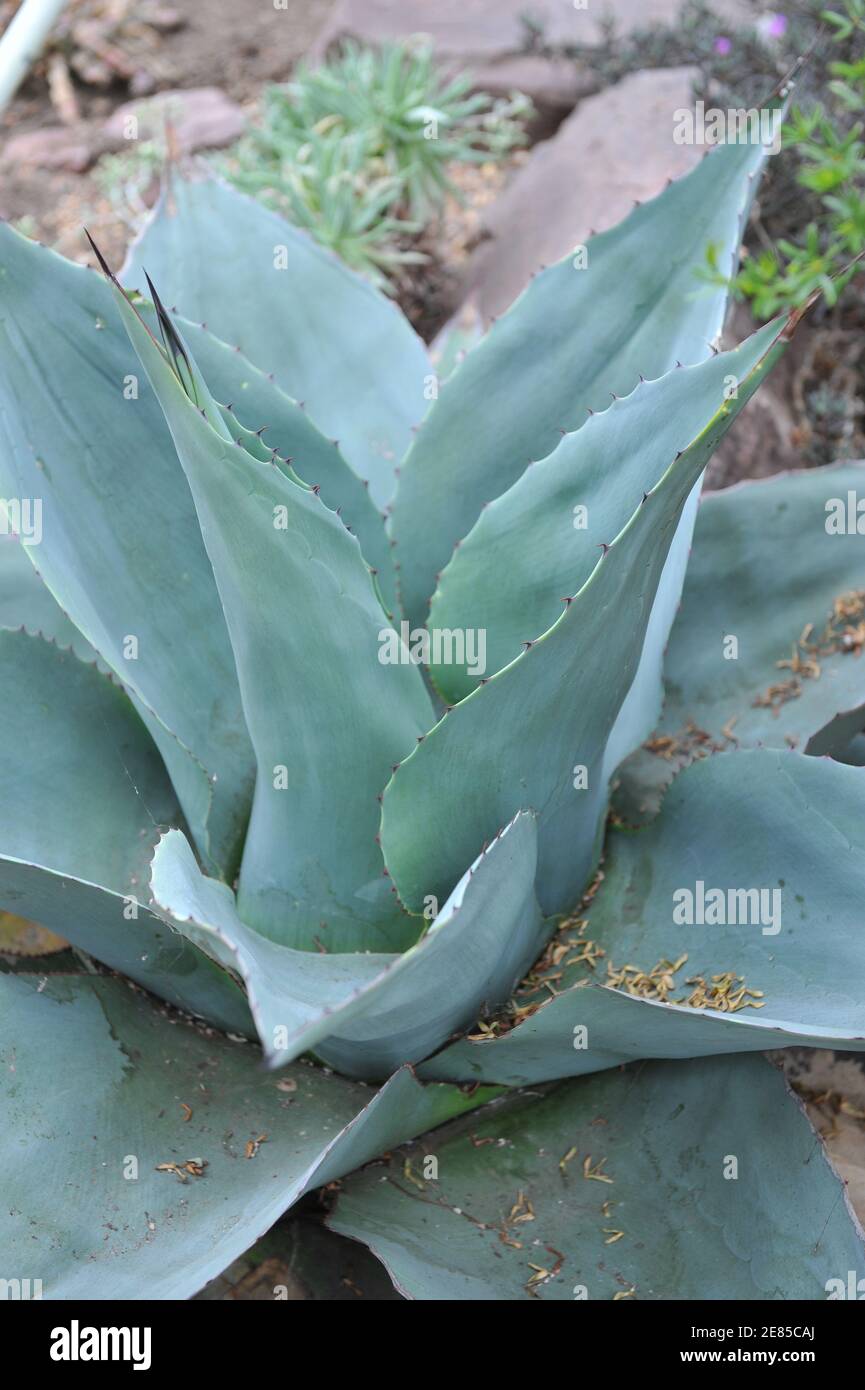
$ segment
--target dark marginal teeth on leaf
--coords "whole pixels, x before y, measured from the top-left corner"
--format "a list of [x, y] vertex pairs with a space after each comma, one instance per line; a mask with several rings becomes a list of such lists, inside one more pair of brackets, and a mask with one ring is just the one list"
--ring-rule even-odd
[[600, 543], [599, 547], [602, 551], [605, 556], [611, 548], [610, 544], [604, 543]]

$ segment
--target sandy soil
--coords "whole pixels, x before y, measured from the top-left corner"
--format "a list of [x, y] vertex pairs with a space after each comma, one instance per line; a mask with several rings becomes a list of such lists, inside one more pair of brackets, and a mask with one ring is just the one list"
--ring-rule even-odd
[[[154, 2], [132, 5], [120, 31], [123, 52], [152, 85], [153, 90], [217, 85], [237, 102], [251, 103], [267, 82], [285, 81], [326, 20], [333, 0], [286, 0], [287, 8], [276, 10], [270, 0], [174, 0], [172, 7], [184, 23], [170, 32], [149, 26], [147, 16], [167, 8]], [[81, 227], [87, 220], [107, 229], [107, 252], [116, 255], [125, 237], [122, 228], [112, 227], [109, 211], [90, 174], [18, 168], [4, 171], [0, 177], [0, 216], [8, 220], [32, 219], [26, 229], [70, 257], [85, 257]], [[51, 102], [44, 63], [35, 69], [0, 122], [0, 145], [10, 134], [58, 125], [58, 114]], [[116, 106], [131, 98], [129, 83], [119, 78], [106, 87], [75, 82], [75, 91], [84, 127], [105, 119]], [[87, 18], [109, 7], [110, 0], [72, 0], [71, 17], [81, 8]], [[0, 0], [0, 29], [16, 6]]]

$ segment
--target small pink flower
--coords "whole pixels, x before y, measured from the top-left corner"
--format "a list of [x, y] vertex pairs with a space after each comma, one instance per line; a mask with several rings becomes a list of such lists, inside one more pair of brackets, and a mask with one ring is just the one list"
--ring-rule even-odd
[[787, 30], [788, 22], [786, 15], [775, 12], [770, 12], [759, 19], [756, 26], [759, 33], [766, 39], [777, 39], [783, 37]]
[[729, 54], [732, 50], [732, 42], [727, 36], [719, 36], [714, 41], [713, 45], [714, 51], [720, 55], [725, 56]]

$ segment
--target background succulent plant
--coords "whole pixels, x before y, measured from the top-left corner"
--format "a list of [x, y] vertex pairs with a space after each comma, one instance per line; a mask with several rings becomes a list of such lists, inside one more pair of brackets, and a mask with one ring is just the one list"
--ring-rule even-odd
[[[402, 1292], [419, 1298], [825, 1297], [827, 1281], [863, 1266], [862, 1236], [828, 1162], [805, 1162], [815, 1137], [779, 1075], [755, 1052], [796, 1042], [862, 1048], [862, 940], [856, 915], [865, 876], [862, 770], [841, 760], [865, 718], [856, 611], [858, 548], [827, 531], [820, 484], [809, 474], [741, 488], [696, 509], [708, 457], [787, 344], [797, 315], [769, 324], [731, 353], [718, 353], [725, 290], [697, 282], [709, 242], [734, 261], [763, 149], [725, 146], [578, 256], [543, 272], [443, 383], [397, 308], [276, 215], [218, 182], [173, 182], [122, 275], [131, 292], [2, 228], [0, 240], [5, 497], [40, 501], [40, 531], [0, 545], [0, 768], [0, 907], [62, 935], [76, 951], [63, 974], [26, 959], [2, 975], [4, 1275], [43, 1280], [46, 1298], [188, 1297], [221, 1271], [305, 1191], [345, 1178], [331, 1224], [376, 1250]], [[675, 923], [675, 895], [697, 879], [724, 890], [783, 891], [781, 931]], [[382, 660], [404, 620], [412, 641], [428, 632], [485, 631], [487, 672], [432, 654], [429, 685], [404, 645]], [[760, 701], [792, 643], [797, 691]], [[659, 722], [667, 640], [668, 732], [635, 753]], [[862, 479], [858, 464], [824, 476], [842, 497]], [[686, 766], [654, 811], [672, 761]], [[619, 807], [603, 849], [611, 787]], [[724, 660], [728, 635], [739, 637], [738, 662]], [[358, 1171], [386, 1151], [390, 1166]]]
[[317, 68], [300, 68], [290, 83], [269, 88], [263, 97], [261, 119], [224, 160], [225, 173], [238, 188], [254, 195], [307, 230], [345, 262], [387, 290], [402, 266], [425, 262], [425, 254], [411, 244], [427, 219], [439, 211], [447, 195], [460, 196], [452, 177], [455, 167], [499, 159], [526, 142], [525, 126], [532, 113], [531, 102], [519, 93], [496, 99], [472, 89], [472, 78], [463, 72], [446, 76], [436, 64], [431, 45], [416, 38], [373, 50], [348, 41], [338, 55]]

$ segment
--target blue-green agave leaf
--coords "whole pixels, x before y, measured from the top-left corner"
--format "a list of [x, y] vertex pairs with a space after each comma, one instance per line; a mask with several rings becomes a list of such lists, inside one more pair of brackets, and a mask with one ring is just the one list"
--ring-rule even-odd
[[439, 383], [446, 381], [461, 364], [467, 355], [481, 340], [485, 331], [481, 313], [474, 297], [469, 297], [438, 333], [430, 346], [430, 357]]
[[366, 562], [375, 570], [387, 611], [397, 612], [395, 573], [384, 518], [371, 498], [369, 486], [347, 463], [336, 441], [327, 439], [310, 420], [309, 415], [268, 376], [204, 327], [179, 318], [177, 323], [212, 392], [220, 402], [231, 405], [232, 417], [249, 430], [259, 433], [267, 451], [290, 461], [292, 469], [307, 485], [318, 487], [326, 507], [339, 511], [345, 523], [357, 536]]
[[[566, 922], [557, 943], [570, 946], [555, 969], [551, 990], [529, 985], [516, 996], [521, 1007], [538, 1009], [504, 1036], [485, 1042], [462, 1041], [430, 1061], [427, 1073], [440, 1079], [505, 1081], [520, 1084], [603, 1069], [637, 1057], [683, 1057], [803, 1045], [865, 1051], [865, 1009], [858, 983], [865, 971], [865, 936], [859, 928], [859, 906], [865, 893], [865, 783], [863, 770], [795, 752], [765, 749], [718, 754], [685, 768], [667, 791], [659, 816], [641, 831], [610, 829], [601, 885], [586, 910], [587, 921], [580, 934]], [[624, 993], [636, 975], [621, 976], [625, 966], [670, 982], [666, 997], [644, 981], [630, 987], [650, 990], [648, 999]], [[730, 975], [726, 997], [739, 1007], [722, 1011], [719, 998], [699, 987]], [[683, 1006], [713, 998], [720, 1007]], [[594, 966], [580, 961], [591, 943]], [[610, 968], [621, 987], [605, 986]]]
[[865, 501], [865, 465], [846, 463], [746, 483], [705, 497], [700, 506], [681, 607], [665, 657], [665, 706], [651, 751], [641, 750], [623, 766], [616, 806], [628, 819], [640, 820], [657, 808], [660, 793], [678, 766], [714, 748], [791, 745], [813, 754], [838, 754], [865, 725], [865, 667], [860, 626], [865, 616], [865, 520], [856, 513], [857, 503]]
[[429, 663], [436, 686], [451, 704], [463, 699], [480, 681], [518, 657], [523, 645], [551, 627], [561, 612], [562, 595], [576, 593], [592, 572], [600, 550], [622, 531], [642, 493], [654, 487], [675, 457], [696, 444], [705, 464], [704, 430], [728, 401], [727, 426], [733, 423], [749, 393], [733, 396], [739, 382], [746, 382], [776, 338], [779, 326], [769, 324], [735, 350], [642, 384], [564, 438], [548, 458], [530, 466], [510, 489], [486, 508], [443, 572], [430, 609], [430, 630], [483, 630], [486, 635], [486, 666], [480, 676], [469, 671], [465, 663]]
[[[389, 542], [384, 527], [385, 519], [370, 498], [369, 485], [354, 472], [341, 455], [337, 441], [326, 439], [311, 421], [303, 408], [276, 385], [274, 378], [251, 364], [238, 350], [221, 341], [204, 325], [192, 323], [178, 316], [176, 324], [160, 302], [154, 307], [137, 295], [133, 305], [154, 334], [160, 333], [181, 384], [195, 404], [205, 407], [205, 416], [223, 438], [241, 443], [257, 458], [291, 465], [288, 471], [319, 491], [327, 507], [339, 511], [349, 530], [355, 530], [367, 561], [375, 571], [389, 611], [396, 608], [395, 578]], [[158, 300], [157, 292], [147, 276], [149, 293]], [[106, 273], [112, 274], [94, 245]], [[172, 352], [165, 342], [166, 335], [177, 351]]]
[[133, 247], [121, 277], [125, 285], [145, 291], [145, 270], [151, 274], [168, 306], [209, 329], [266, 372], [295, 400], [302, 401], [320, 430], [339, 440], [344, 456], [360, 476], [368, 480], [373, 500], [382, 508], [392, 496], [397, 466], [426, 410], [425, 387], [433, 372], [422, 343], [396, 306], [307, 235], [255, 201], [216, 179], [193, 182], [173, 177], [145, 231]]
[[22, 629], [33, 635], [40, 634], [63, 648], [72, 648], [83, 660], [95, 662], [98, 655], [60, 607], [39, 576], [18, 536], [11, 535], [0, 535], [0, 627], [13, 630]]
[[294, 949], [264, 937], [244, 924], [238, 915], [234, 894], [226, 884], [202, 875], [186, 838], [176, 829], [165, 835], [158, 845], [152, 861], [151, 886], [155, 903], [177, 930], [244, 982], [260, 1042], [271, 1064], [289, 1063], [314, 1045], [363, 1002], [363, 997], [402, 956], [370, 953], [322, 954]]
[[400, 959], [388, 984], [381, 988], [373, 1006], [356, 1011], [346, 1028], [341, 1026], [317, 1050], [321, 1057], [345, 1074], [381, 1078], [405, 1061], [419, 1061], [476, 1018], [471, 1001], [477, 999], [505, 1001], [551, 931], [542, 919], [534, 888], [537, 865], [537, 833], [535, 816], [522, 812], [498, 835], [463, 876], [418, 946]]
[[724, 402], [687, 449], [671, 462], [658, 483], [632, 502], [636, 509], [627, 524], [604, 550], [587, 580], [565, 600], [565, 609], [553, 626], [518, 657], [452, 709], [398, 769], [385, 791], [381, 832], [386, 864], [404, 903], [414, 911], [425, 894], [445, 892], [476, 846], [523, 807], [539, 814], [539, 898], [545, 916], [569, 910], [585, 886], [595, 860], [607, 799], [607, 744], [639, 664], [645, 633], [670, 547], [688, 498], [732, 415], [751, 396], [784, 348], [787, 326], [760, 337], [761, 356], [738, 386], [738, 400]]
[[273, 1066], [290, 1062], [310, 1047], [346, 1075], [385, 1078], [400, 1065], [421, 1060], [471, 1023], [486, 1004], [503, 1003], [542, 945], [545, 933], [533, 891], [537, 855], [534, 817], [523, 814], [500, 834], [466, 873], [417, 946], [401, 955], [301, 952], [260, 936], [240, 920], [230, 888], [201, 874], [181, 832], [170, 831], [157, 847], [152, 870], [153, 896], [174, 927], [244, 981], [263, 1048]]
[[41, 1280], [44, 1299], [181, 1299], [190, 1297], [237, 1258], [306, 1190], [332, 1181], [376, 1155], [491, 1098], [488, 1090], [468, 1096], [447, 1086], [421, 1086], [406, 1068], [378, 1092], [301, 1063], [277, 1077], [261, 1070], [259, 1051], [172, 1018], [118, 981], [98, 978], [0, 976], [0, 1156], [4, 1177], [4, 1200], [0, 1220], [0, 1257], [3, 1269], [21, 1280]]
[[254, 1031], [242, 992], [222, 969], [176, 934], [151, 911], [147, 879], [148, 860], [162, 829], [178, 819], [177, 803], [158, 753], [124, 693], [93, 666], [37, 635], [0, 631], [0, 786], [0, 908], [39, 923], [167, 1000], [235, 1031]]
[[558, 443], [561, 432], [580, 428], [588, 410], [603, 410], [611, 395], [631, 392], [642, 374], [650, 379], [663, 375], [679, 362], [694, 363], [706, 358], [723, 325], [727, 289], [702, 285], [697, 277], [712, 244], [723, 268], [734, 265], [755, 180], [767, 156], [762, 146], [742, 144], [715, 148], [692, 172], [634, 211], [615, 228], [591, 238], [583, 251], [538, 274], [509, 311], [501, 317], [444, 385], [402, 466], [391, 519], [403, 606], [411, 623], [423, 625], [438, 574], [450, 559], [454, 545], [470, 531], [484, 506], [516, 483], [530, 461], [546, 457]]
[[228, 635], [191, 497], [155, 395], [144, 378], [102, 277], [67, 261], [2, 225], [0, 229], [0, 346], [6, 367], [0, 389], [0, 478], [4, 496], [41, 502], [41, 538], [24, 548], [59, 606], [119, 677], [135, 701], [168, 766], [198, 847], [214, 870], [230, 876], [236, 868], [251, 800], [254, 768]]
[[865, 1274], [865, 1241], [842, 1184], [797, 1100], [787, 1090], [782, 1076], [764, 1059], [731, 1057], [674, 1063], [660, 1062], [509, 1097], [485, 1112], [459, 1121], [347, 1179], [328, 1223], [337, 1232], [363, 1242], [385, 1263], [397, 1288], [408, 1298], [431, 1300], [749, 1300], [826, 1299], [850, 1271]]
[[[377, 799], [393, 765], [424, 735], [434, 716], [417, 666], [381, 661], [388, 623], [357, 541], [315, 492], [272, 462], [264, 462], [214, 430], [189, 398], [147, 328], [118, 288], [117, 299], [132, 340], [160, 400], [192, 492], [231, 635], [246, 719], [259, 767], [238, 885], [238, 912], [247, 925], [287, 945], [332, 950], [402, 948], [416, 939], [419, 925], [406, 918], [388, 883], [376, 835], [379, 813]], [[262, 602], [262, 595], [284, 595], [284, 607]]]

